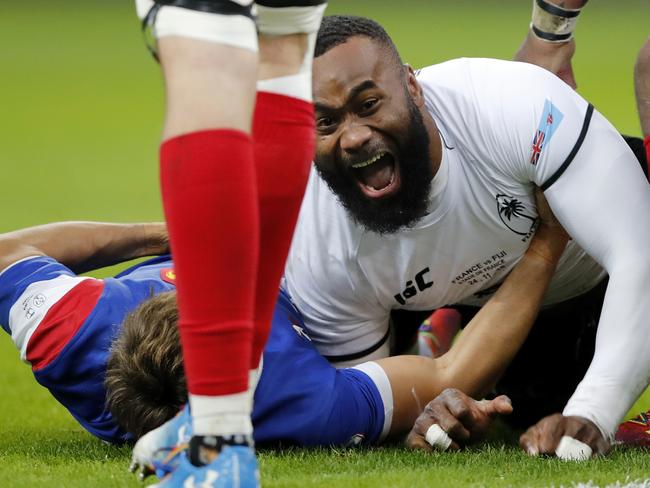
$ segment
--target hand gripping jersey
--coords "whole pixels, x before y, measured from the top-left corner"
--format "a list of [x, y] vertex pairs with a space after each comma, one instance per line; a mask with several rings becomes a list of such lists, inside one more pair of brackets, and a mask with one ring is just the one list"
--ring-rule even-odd
[[[533, 193], [535, 185], [541, 187], [557, 217], [573, 238], [560, 262], [545, 299], [546, 306], [582, 294], [602, 280], [609, 270], [610, 282], [600, 325], [599, 338], [593, 366], [564, 412], [591, 418], [610, 436], [626, 409], [647, 383], [650, 370], [650, 342], [646, 320], [637, 310], [641, 307], [650, 316], [647, 278], [650, 264], [644, 244], [649, 237], [650, 197], [647, 184], [632, 152], [618, 134], [593, 107], [552, 74], [532, 65], [485, 59], [460, 59], [425, 68], [417, 74], [425, 96], [426, 108], [439, 129], [443, 145], [442, 162], [432, 184], [429, 213], [412, 228], [389, 235], [377, 235], [356, 225], [324, 182], [312, 171], [286, 269], [285, 286], [301, 312], [311, 335], [320, 351], [334, 360], [367, 360], [385, 355], [390, 309], [427, 310], [457, 303], [478, 304], [494, 291], [523, 255], [534, 232], [537, 216]], [[645, 360], [631, 365], [628, 347]], [[615, 280], [613, 270], [621, 270]]]
[[[50, 257], [31, 257], [15, 263], [0, 274], [0, 322], [20, 351], [21, 359], [31, 364], [34, 376], [73, 416], [90, 433], [106, 441], [118, 443], [131, 439], [130, 435], [119, 428], [105, 406], [104, 376], [111, 342], [120, 332], [121, 323], [126, 315], [153, 294], [175, 290], [172, 263], [168, 257], [155, 258], [127, 270], [113, 278], [100, 279], [78, 276]], [[389, 429], [392, 416], [392, 395], [387, 377], [378, 365], [369, 363], [357, 369], [336, 370], [316, 351], [305, 331], [301, 316], [285, 294], [281, 292], [276, 308], [270, 337], [264, 354], [263, 369], [255, 397], [253, 418], [256, 442], [285, 441], [305, 445], [345, 444], [350, 440], [376, 441]]]

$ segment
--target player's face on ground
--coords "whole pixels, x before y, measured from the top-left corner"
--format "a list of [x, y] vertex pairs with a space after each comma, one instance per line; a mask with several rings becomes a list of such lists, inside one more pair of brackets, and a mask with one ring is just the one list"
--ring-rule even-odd
[[418, 83], [385, 47], [366, 37], [354, 37], [316, 58], [314, 64], [314, 96], [316, 111], [317, 147], [315, 163], [320, 175], [337, 195], [350, 214], [367, 229], [381, 233], [389, 233], [413, 224], [427, 212], [428, 195], [433, 174], [429, 151], [429, 137], [419, 108], [414, 98]]

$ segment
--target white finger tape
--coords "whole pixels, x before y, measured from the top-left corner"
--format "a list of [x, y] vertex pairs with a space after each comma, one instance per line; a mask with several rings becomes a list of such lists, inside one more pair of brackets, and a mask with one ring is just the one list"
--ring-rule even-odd
[[569, 436], [563, 436], [560, 441], [556, 449], [556, 453], [557, 457], [563, 460], [580, 461], [584, 461], [592, 457], [592, 448], [588, 445], [580, 441]]
[[425, 436], [426, 441], [435, 449], [445, 451], [448, 449], [452, 442], [451, 438], [448, 435], [438, 424], [432, 424], [428, 429]]

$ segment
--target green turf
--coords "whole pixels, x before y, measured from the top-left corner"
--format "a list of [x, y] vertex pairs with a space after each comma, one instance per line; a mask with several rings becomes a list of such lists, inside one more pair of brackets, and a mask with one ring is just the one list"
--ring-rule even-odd
[[[0, 231], [56, 220], [77, 219], [128, 221], [161, 219], [161, 208], [158, 196], [156, 154], [163, 109], [162, 89], [158, 68], [144, 51], [131, 1], [2, 2], [0, 17], [0, 161], [2, 179]], [[502, 449], [497, 441], [487, 448], [454, 455], [424, 455], [391, 448], [370, 451], [304, 450], [262, 454], [263, 480], [267, 486], [500, 486], [566, 486], [590, 480], [600, 484], [650, 477], [649, 453], [615, 451], [611, 457], [579, 466], [554, 460], [526, 458], [512, 447]], [[106, 446], [84, 433], [47, 392], [34, 383], [28, 367], [20, 364], [11, 342], [3, 334], [0, 340], [0, 486], [137, 486], [136, 482], [125, 472], [129, 451]], [[430, 1], [333, 1], [331, 11], [371, 15], [386, 25], [407, 61], [418, 67], [458, 56], [511, 57], [525, 32], [530, 10], [529, 1]], [[581, 91], [624, 133], [639, 134], [632, 89], [632, 69], [636, 52], [647, 34], [650, 9], [647, 0], [591, 2], [578, 25], [578, 51], [574, 64]], [[646, 394], [644, 406], [650, 406], [650, 394]]]

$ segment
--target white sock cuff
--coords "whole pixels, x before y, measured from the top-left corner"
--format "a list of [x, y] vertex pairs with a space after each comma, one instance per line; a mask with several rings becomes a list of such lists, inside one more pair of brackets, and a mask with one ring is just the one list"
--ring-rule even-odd
[[193, 429], [194, 435], [233, 435], [240, 434], [251, 435], [253, 431], [251, 419], [251, 398], [248, 390], [237, 394], [217, 396], [209, 396], [188, 394], [193, 422]]
[[[228, 45], [257, 52], [258, 48], [257, 33], [254, 19], [241, 15], [225, 15], [214, 13], [197, 11], [179, 7], [169, 6], [162, 6], [156, 15], [153, 27], [153, 34], [156, 39], [172, 36], [177, 36]], [[139, 18], [143, 19], [155, 3], [151, 0], [136, 0], [136, 7]]]
[[263, 34], [274, 35], [284, 35], [304, 33], [310, 34], [318, 31], [323, 14], [326, 8], [327, 4], [312, 6], [275, 8], [258, 5], [256, 6], [257, 12], [257, 23], [259, 32]]
[[312, 75], [311, 70], [307, 71], [302, 71], [296, 74], [287, 76], [257, 81], [257, 91], [272, 93], [300, 99], [311, 103], [312, 99]]

